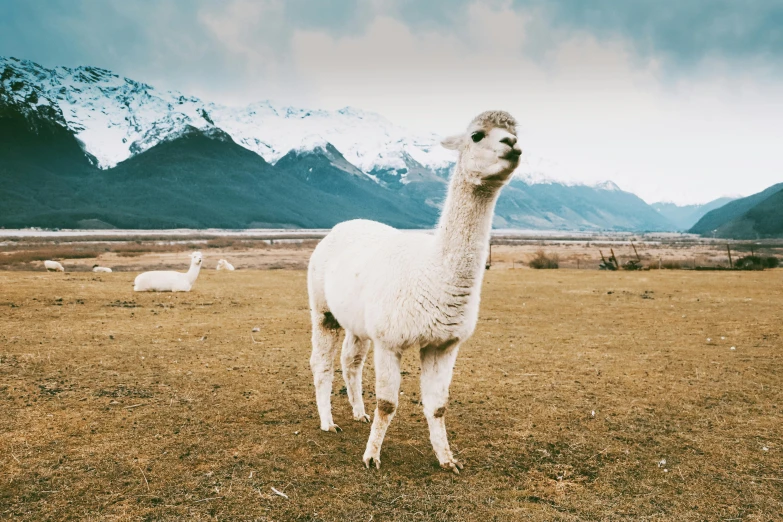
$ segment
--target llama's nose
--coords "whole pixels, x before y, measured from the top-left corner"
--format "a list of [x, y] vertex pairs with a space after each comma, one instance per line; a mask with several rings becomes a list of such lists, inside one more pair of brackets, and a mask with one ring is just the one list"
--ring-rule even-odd
[[511, 136], [507, 136], [500, 140], [500, 142], [506, 144], [511, 147], [513, 148], [517, 141], [516, 137]]

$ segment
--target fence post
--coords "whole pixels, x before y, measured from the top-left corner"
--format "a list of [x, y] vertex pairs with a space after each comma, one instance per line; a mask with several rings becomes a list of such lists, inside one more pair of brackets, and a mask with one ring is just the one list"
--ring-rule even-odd
[[730, 268], [733, 268], [733, 264], [730, 247], [728, 243], [727, 242], [728, 259], [729, 257]]

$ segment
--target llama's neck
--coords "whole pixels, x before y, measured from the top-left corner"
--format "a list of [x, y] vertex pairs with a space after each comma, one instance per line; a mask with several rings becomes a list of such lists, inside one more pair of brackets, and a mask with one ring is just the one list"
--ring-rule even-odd
[[485, 268], [495, 204], [499, 193], [498, 189], [487, 189], [465, 181], [455, 172], [452, 179], [436, 233], [436, 262], [442, 269], [442, 276], [447, 287], [474, 290], [480, 286]]
[[198, 276], [200, 271], [201, 265], [194, 262], [192, 262], [190, 267], [186, 275], [187, 278], [191, 285], [195, 282]]

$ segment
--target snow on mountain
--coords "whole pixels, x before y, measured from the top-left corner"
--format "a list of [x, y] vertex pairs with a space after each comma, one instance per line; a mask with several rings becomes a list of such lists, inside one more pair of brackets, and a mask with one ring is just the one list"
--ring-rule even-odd
[[617, 184], [609, 180], [601, 182], [592, 185], [592, 187], [601, 190], [611, 191], [618, 192], [622, 190]]
[[[73, 132], [85, 151], [94, 158], [100, 168], [109, 168], [164, 141], [172, 140], [195, 128], [205, 132], [223, 131], [240, 145], [258, 154], [273, 164], [290, 152], [310, 152], [332, 144], [349, 163], [376, 181], [407, 183], [410, 172], [423, 168], [441, 174], [455, 162], [456, 154], [440, 146], [438, 136], [434, 134], [415, 135], [377, 114], [349, 107], [335, 111], [306, 109], [277, 105], [269, 101], [258, 102], [245, 107], [233, 107], [212, 103], [174, 91], [164, 91], [96, 67], [58, 67], [48, 69], [28, 60], [0, 57], [0, 92], [11, 93], [14, 103], [35, 111], [46, 105], [48, 113], [54, 111], [56, 121]], [[552, 178], [551, 173], [561, 170], [557, 163], [526, 152], [515, 176], [528, 184], [558, 184], [572, 186], [581, 184]], [[613, 183], [609, 181], [590, 186], [604, 190], [621, 190]]]
[[379, 169], [404, 169], [406, 154], [426, 168], [438, 169], [448, 167], [454, 160], [453, 153], [440, 147], [435, 134], [415, 136], [379, 115], [347, 107], [337, 111], [311, 110], [280, 106], [264, 101], [245, 107], [230, 107], [208, 102], [173, 91], [164, 91], [96, 67], [59, 67], [47, 69], [31, 61], [0, 57], [0, 64], [6, 89], [14, 92], [17, 103], [52, 104], [60, 109], [66, 126], [74, 133], [87, 153], [95, 157], [100, 168], [108, 168], [163, 141], [175, 138], [191, 127], [206, 130], [217, 127], [230, 135], [234, 141], [274, 163], [291, 151], [311, 150], [317, 144], [330, 143], [351, 163], [366, 173]]
[[552, 184], [556, 184], [564, 186], [575, 187], [581, 186], [588, 187], [598, 190], [617, 192], [623, 191], [617, 184], [610, 180], [594, 183], [584, 183], [580, 182], [559, 180], [551, 177], [541, 172], [535, 171], [526, 171], [522, 169], [518, 169], [513, 176], [528, 185]]
[[331, 144], [351, 163], [364, 172], [370, 172], [376, 169], [397, 169], [406, 167], [404, 156], [408, 155], [425, 167], [435, 169], [447, 167], [454, 162], [453, 153], [440, 147], [437, 135], [413, 136], [404, 129], [391, 123], [380, 115], [348, 107], [336, 111], [312, 110], [276, 106], [267, 101], [240, 108], [210, 104], [207, 109], [215, 124], [227, 132], [239, 144], [258, 153], [272, 164], [289, 151], [302, 149], [302, 137], [314, 135]]

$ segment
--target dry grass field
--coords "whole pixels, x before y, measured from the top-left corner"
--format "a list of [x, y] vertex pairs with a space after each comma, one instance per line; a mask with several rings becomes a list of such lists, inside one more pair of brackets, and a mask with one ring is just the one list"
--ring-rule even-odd
[[[430, 447], [426, 424], [418, 404], [418, 354], [406, 354], [400, 409], [387, 435], [380, 471], [363, 469], [361, 458], [370, 426], [353, 422], [338, 372], [334, 399], [335, 419], [345, 431], [330, 435], [319, 431], [309, 368], [309, 323], [304, 270], [204, 272], [189, 294], [133, 294], [133, 273], [95, 274], [0, 271], [0, 519], [53, 520], [782, 520], [783, 490], [783, 270], [756, 272], [634, 272], [491, 270], [486, 275], [479, 326], [458, 358], [447, 419], [452, 445], [466, 469], [458, 476], [440, 470]], [[365, 399], [371, 409], [374, 376], [371, 361], [365, 373]]]

